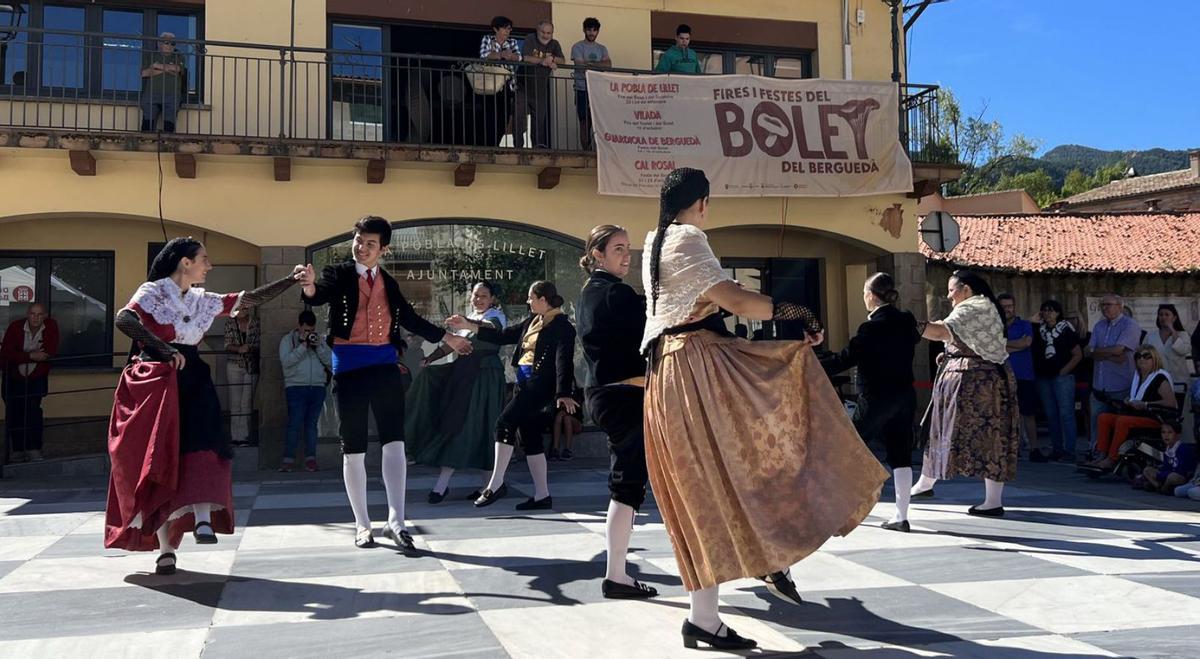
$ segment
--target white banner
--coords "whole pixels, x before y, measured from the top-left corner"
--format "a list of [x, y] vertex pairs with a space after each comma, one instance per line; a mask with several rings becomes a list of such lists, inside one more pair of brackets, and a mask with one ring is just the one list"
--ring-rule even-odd
[[636, 75], [587, 71], [589, 99], [597, 146], [599, 194], [658, 197], [663, 179], [673, 168], [687, 166], [704, 170], [712, 183], [712, 196], [854, 196], [912, 192], [912, 168], [898, 135], [898, 92], [895, 84], [882, 82], [780, 79], [746, 75], [702, 76]]

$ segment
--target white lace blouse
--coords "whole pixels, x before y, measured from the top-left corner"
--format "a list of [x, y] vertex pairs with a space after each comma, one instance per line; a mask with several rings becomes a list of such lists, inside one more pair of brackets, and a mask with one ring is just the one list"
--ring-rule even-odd
[[[663, 243], [660, 262], [659, 295], [656, 306], [648, 299], [647, 304], [647, 320], [641, 344], [642, 351], [667, 329], [686, 323], [700, 297], [717, 283], [732, 279], [722, 268], [711, 248], [705, 233], [693, 225], [670, 225]], [[647, 233], [642, 260], [642, 279], [647, 298], [652, 297], [651, 270], [651, 251], [657, 230]]]

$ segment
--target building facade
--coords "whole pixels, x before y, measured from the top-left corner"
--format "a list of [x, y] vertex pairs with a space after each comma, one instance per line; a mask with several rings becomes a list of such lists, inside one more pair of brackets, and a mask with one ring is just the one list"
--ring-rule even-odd
[[[553, 73], [545, 148], [514, 148], [511, 122], [472, 69], [493, 15], [508, 15], [522, 39], [546, 18], [568, 54], [586, 16], [598, 17], [615, 68], [632, 72], [649, 70], [672, 42], [677, 23], [689, 23], [704, 72], [886, 81], [893, 77], [892, 21], [885, 3], [866, 3], [854, 13], [841, 0], [782, 1], [648, 0], [451, 2], [339, 0], [176, 0], [104, 2], [30, 0], [0, 4], [0, 275], [0, 322], [20, 317], [31, 300], [46, 301], [64, 333], [64, 359], [56, 362], [51, 390], [65, 392], [46, 399], [48, 424], [63, 427], [48, 434], [47, 453], [87, 435], [101, 438], [118, 370], [130, 345], [110, 320], [145, 277], [148, 261], [165, 238], [189, 234], [204, 241], [215, 264], [208, 288], [233, 291], [277, 278], [299, 262], [328, 263], [346, 256], [351, 223], [365, 214], [383, 215], [397, 228], [387, 264], [419, 311], [435, 319], [464, 309], [471, 279], [499, 282], [511, 316], [523, 315], [523, 289], [531, 279], [553, 279], [571, 302], [583, 280], [576, 263], [589, 228], [605, 222], [625, 225], [637, 244], [656, 221], [658, 200], [597, 195], [595, 154], [581, 147], [569, 66]], [[953, 163], [924, 163], [935, 87], [904, 84], [900, 138], [912, 155], [916, 193], [847, 198], [721, 198], [713, 206], [709, 236], [715, 251], [741, 282], [769, 293], [786, 292], [821, 310], [832, 349], [841, 348], [864, 316], [859, 287], [870, 271], [896, 271], [911, 309], [924, 308], [924, 259], [917, 251], [917, 195], [956, 175]], [[277, 459], [285, 414], [276, 345], [301, 308], [298, 295], [288, 295], [261, 308], [263, 359], [255, 406], [265, 462]], [[148, 92], [140, 72], [152, 64], [163, 32], [175, 42], [178, 88]], [[178, 108], [173, 134], [143, 125], [148, 94]], [[220, 351], [219, 326], [206, 347]], [[221, 355], [211, 355], [216, 373], [223, 373]]]

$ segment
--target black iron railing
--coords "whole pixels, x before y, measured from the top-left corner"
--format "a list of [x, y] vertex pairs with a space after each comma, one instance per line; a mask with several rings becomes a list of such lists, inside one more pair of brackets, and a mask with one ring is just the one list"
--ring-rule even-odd
[[[157, 39], [133, 35], [54, 31], [21, 27], [0, 32], [0, 126], [42, 128], [93, 133], [176, 133], [207, 137], [307, 140], [446, 146], [535, 148], [569, 152], [588, 152], [587, 127], [579, 117], [574, 66], [564, 65], [553, 71], [536, 64], [398, 53], [285, 47], [243, 43], [175, 39], [172, 49], [161, 48]], [[931, 155], [937, 140], [937, 87], [905, 84], [900, 137], [914, 157]], [[634, 74], [650, 72], [630, 69], [611, 69]]]

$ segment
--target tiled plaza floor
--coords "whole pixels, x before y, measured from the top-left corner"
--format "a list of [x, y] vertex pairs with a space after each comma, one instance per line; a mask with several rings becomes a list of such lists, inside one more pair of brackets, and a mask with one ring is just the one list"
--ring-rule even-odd
[[[719, 652], [683, 650], [678, 633], [687, 605], [661, 521], [651, 503], [639, 517], [630, 558], [638, 578], [659, 588], [661, 597], [649, 602], [605, 601], [599, 594], [604, 568], [603, 513], [607, 504], [604, 465], [594, 461], [551, 465], [555, 510], [525, 515], [512, 509], [531, 490], [525, 469], [515, 464], [509, 481], [518, 492], [481, 512], [462, 499], [482, 476], [460, 475], [442, 505], [424, 503], [433, 472], [414, 467], [409, 476], [409, 517], [415, 526], [419, 555], [405, 556], [385, 544], [365, 551], [353, 548], [351, 518], [337, 473], [260, 475], [235, 486], [239, 532], [205, 548], [185, 540], [176, 577], [153, 576], [153, 556], [102, 549], [104, 483], [60, 481], [33, 488], [28, 482], [0, 483], [0, 657], [321, 657], [715, 657]], [[1135, 492], [1120, 484], [1088, 482], [1065, 465], [1021, 465], [1019, 480], [1006, 490], [1006, 519], [969, 518], [964, 510], [983, 496], [979, 482], [938, 483], [936, 499], [918, 499], [911, 512], [915, 530], [906, 536], [877, 528], [892, 513], [890, 490], [865, 525], [792, 568], [807, 603], [794, 607], [775, 601], [753, 580], [722, 588], [723, 615], [734, 629], [759, 641], [765, 655], [830, 657], [1197, 657], [1200, 649], [1200, 516], [1194, 503]], [[371, 484], [373, 520], [386, 517], [381, 483]]]

